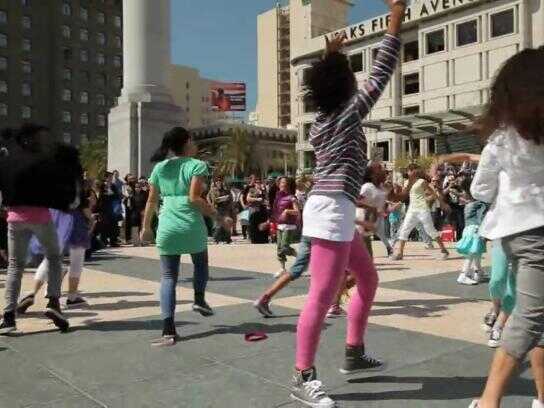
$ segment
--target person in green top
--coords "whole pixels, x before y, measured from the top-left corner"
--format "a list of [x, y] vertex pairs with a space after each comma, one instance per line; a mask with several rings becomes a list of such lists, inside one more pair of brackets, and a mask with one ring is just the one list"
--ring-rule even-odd
[[195, 297], [192, 309], [206, 316], [212, 315], [213, 311], [204, 299], [208, 276], [207, 230], [203, 216], [215, 217], [216, 213], [213, 207], [202, 197], [208, 172], [207, 164], [192, 157], [197, 153], [188, 131], [181, 127], [175, 127], [164, 134], [161, 146], [152, 157], [151, 162], [157, 162], [149, 179], [150, 190], [144, 216], [144, 223], [141, 235], [142, 241], [147, 241], [152, 235], [151, 225], [153, 214], [157, 211], [159, 199], [162, 199], [156, 241], [157, 247], [160, 255], [161, 273], [160, 298], [161, 312], [164, 325], [162, 342], [170, 344], [175, 343], [177, 337], [174, 319], [176, 300], [176, 289], [180, 267], [180, 258], [182, 254], [191, 254], [194, 266], [194, 285]]

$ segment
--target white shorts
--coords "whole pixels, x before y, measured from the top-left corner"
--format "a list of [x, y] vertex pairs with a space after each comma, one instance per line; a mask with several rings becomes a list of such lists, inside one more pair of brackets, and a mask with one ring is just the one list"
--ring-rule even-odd
[[404, 241], [408, 241], [411, 233], [416, 226], [421, 222], [425, 231], [433, 240], [439, 237], [439, 232], [435, 229], [430, 210], [409, 210], [406, 214], [402, 225], [399, 232], [398, 239]]

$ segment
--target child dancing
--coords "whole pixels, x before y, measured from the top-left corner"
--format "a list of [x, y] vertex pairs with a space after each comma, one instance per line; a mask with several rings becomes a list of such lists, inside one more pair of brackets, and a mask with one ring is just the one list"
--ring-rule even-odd
[[506, 389], [519, 364], [529, 353], [538, 396], [533, 403], [534, 408], [544, 407], [544, 304], [544, 112], [544, 78], [541, 73], [544, 62], [544, 48], [524, 50], [510, 58], [501, 68], [492, 85], [489, 106], [478, 123], [482, 134], [488, 138], [488, 143], [484, 149], [471, 189], [474, 198], [492, 204], [480, 229], [481, 236], [492, 240], [501, 239], [506, 255], [513, 262], [517, 280], [516, 304], [503, 332], [501, 345], [495, 355], [485, 389], [480, 399], [472, 403], [470, 407], [487, 408], [499, 408]]
[[357, 91], [357, 81], [346, 56], [340, 52], [343, 45], [343, 38], [339, 37], [327, 42], [327, 49], [323, 58], [314, 64], [310, 71], [308, 80], [309, 94], [318, 108], [319, 113], [310, 131], [310, 141], [316, 152], [315, 184], [304, 209], [303, 218], [303, 235], [313, 238], [310, 261], [311, 279], [309, 295], [299, 318], [297, 329], [296, 358], [291, 397], [308, 406], [324, 408], [334, 407], [335, 403], [327, 394], [318, 380], [314, 365], [320, 334], [327, 311], [339, 289], [347, 269], [355, 277], [357, 289], [351, 297], [349, 305], [346, 344], [346, 358], [341, 371], [346, 374], [382, 368], [383, 363], [366, 355], [363, 338], [378, 283], [378, 276], [368, 252], [361, 244], [361, 239], [355, 231], [356, 203], [365, 174], [367, 145], [361, 123], [381, 95], [390, 79], [397, 64], [401, 41], [397, 38], [405, 12], [406, 4], [398, 0], [391, 3], [391, 15], [388, 31], [380, 47], [368, 79]]

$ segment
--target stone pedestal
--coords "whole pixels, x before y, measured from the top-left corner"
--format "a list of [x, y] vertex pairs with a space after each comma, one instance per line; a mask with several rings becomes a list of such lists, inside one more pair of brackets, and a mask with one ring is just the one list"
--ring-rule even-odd
[[183, 111], [178, 107], [172, 104], [156, 102], [126, 102], [112, 109], [109, 118], [108, 166], [109, 170], [118, 170], [122, 176], [129, 173], [141, 176], [149, 176], [153, 167], [150, 161], [151, 156], [160, 145], [164, 133], [175, 126], [183, 126]]
[[123, 46], [124, 70], [123, 89], [118, 101], [119, 105], [111, 109], [109, 117], [108, 148], [108, 170], [119, 170], [122, 176], [129, 173], [141, 176], [149, 176], [153, 166], [149, 160], [154, 151], [160, 146], [164, 132], [175, 126], [185, 126], [183, 110], [174, 104], [168, 86], [168, 78], [171, 60], [170, 41], [170, 0], [123, 0]]

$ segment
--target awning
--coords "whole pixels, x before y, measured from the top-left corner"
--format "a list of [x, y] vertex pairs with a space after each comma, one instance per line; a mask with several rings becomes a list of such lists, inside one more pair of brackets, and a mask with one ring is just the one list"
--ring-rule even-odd
[[447, 111], [432, 113], [418, 114], [395, 117], [396, 118], [363, 121], [363, 127], [374, 129], [383, 132], [391, 132], [416, 139], [463, 133], [468, 130], [473, 121], [483, 113], [484, 105], [478, 105], [457, 109], [451, 109]]
[[278, 143], [291, 145], [295, 145], [297, 138], [297, 131], [293, 130], [278, 128], [272, 128], [256, 126], [242, 123], [226, 122], [205, 126], [188, 130], [196, 142], [212, 141], [229, 136], [229, 133], [237, 129], [239, 129], [245, 132], [251, 137], [261, 141]]

